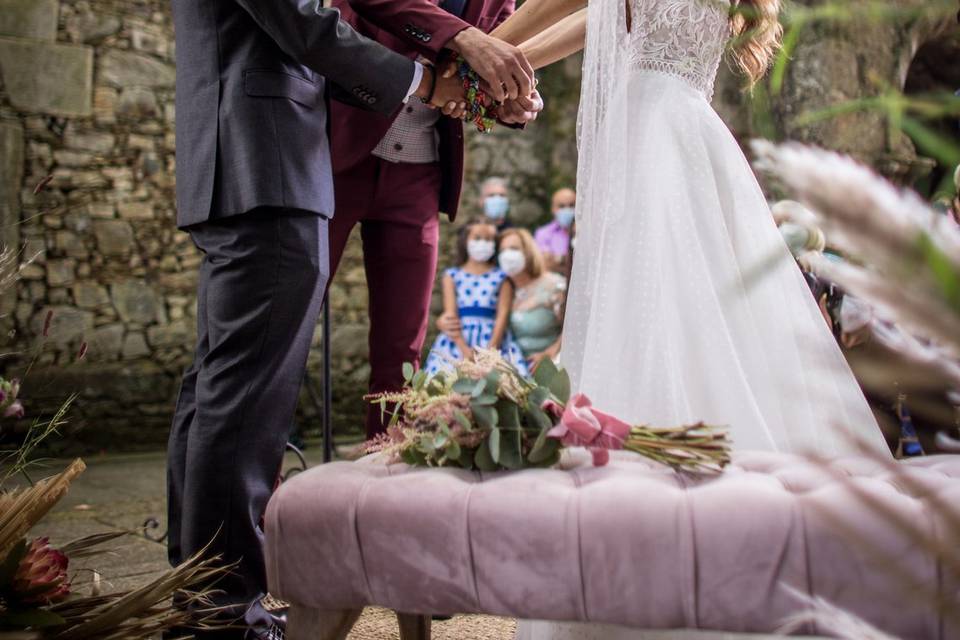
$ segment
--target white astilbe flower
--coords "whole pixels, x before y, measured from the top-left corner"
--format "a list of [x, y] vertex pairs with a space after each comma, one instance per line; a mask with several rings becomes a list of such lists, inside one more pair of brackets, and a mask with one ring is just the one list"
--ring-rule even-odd
[[960, 274], [960, 230], [934, 211], [915, 193], [897, 188], [868, 168], [841, 154], [792, 143], [777, 145], [764, 141], [754, 141], [753, 148], [758, 158], [756, 167], [776, 176], [797, 199], [816, 213], [831, 244], [850, 256], [854, 263], [837, 263], [824, 260], [814, 261], [814, 271], [876, 307], [879, 314], [919, 337], [937, 340], [952, 358], [960, 355], [960, 315], [945, 295], [942, 282], [929, 264], [929, 255], [936, 254], [940, 261], [955, 273]]

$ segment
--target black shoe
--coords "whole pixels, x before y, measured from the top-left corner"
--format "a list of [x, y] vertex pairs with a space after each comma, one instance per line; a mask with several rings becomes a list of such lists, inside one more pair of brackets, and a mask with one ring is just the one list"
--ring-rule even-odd
[[244, 640], [284, 640], [285, 636], [285, 625], [273, 625], [269, 627], [251, 627], [247, 632]]
[[245, 620], [249, 626], [245, 636], [245, 640], [284, 640], [287, 617], [287, 608], [266, 608], [263, 601], [257, 601], [248, 610], [245, 616]]

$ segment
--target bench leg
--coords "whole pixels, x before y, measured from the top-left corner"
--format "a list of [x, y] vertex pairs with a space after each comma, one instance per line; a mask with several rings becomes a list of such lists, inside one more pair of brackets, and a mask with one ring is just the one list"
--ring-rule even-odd
[[327, 612], [292, 604], [287, 617], [286, 637], [292, 640], [345, 640], [362, 612], [361, 610]]
[[430, 640], [431, 636], [431, 617], [413, 614], [405, 614], [397, 612], [401, 640]]

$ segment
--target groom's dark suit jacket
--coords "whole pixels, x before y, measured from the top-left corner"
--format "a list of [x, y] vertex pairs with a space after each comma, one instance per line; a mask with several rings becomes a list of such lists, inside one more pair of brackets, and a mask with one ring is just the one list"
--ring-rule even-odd
[[356, 33], [334, 9], [323, 9], [319, 0], [172, 0], [177, 38], [176, 110], [177, 114], [177, 189], [178, 225], [182, 227], [263, 207], [294, 208], [330, 216], [335, 208], [328, 140], [326, 95], [387, 118], [399, 108], [413, 80], [414, 62]]
[[[343, 18], [360, 32], [411, 59], [421, 55], [434, 61], [447, 44], [457, 33], [471, 25], [485, 32], [491, 31], [514, 12], [516, 0], [468, 0], [461, 19], [438, 7], [439, 0], [333, 0], [333, 6], [342, 10]], [[399, 110], [389, 113], [364, 111], [346, 104], [332, 104], [331, 108], [333, 164], [336, 174], [348, 170], [369, 156], [390, 128]], [[442, 174], [439, 209], [454, 218], [457, 211], [462, 187], [464, 166], [464, 143], [463, 122], [442, 117], [438, 124], [440, 165]]]

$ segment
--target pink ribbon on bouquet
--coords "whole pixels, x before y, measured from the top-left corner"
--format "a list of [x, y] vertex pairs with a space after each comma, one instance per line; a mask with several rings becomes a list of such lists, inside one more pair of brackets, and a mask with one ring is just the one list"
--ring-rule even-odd
[[577, 394], [564, 406], [552, 400], [545, 401], [542, 408], [555, 418], [559, 418], [559, 423], [548, 432], [548, 436], [560, 440], [564, 446], [584, 446], [592, 453], [594, 466], [605, 466], [609, 460], [609, 451], [622, 449], [625, 441], [632, 429], [630, 425], [593, 407], [588, 397], [582, 394]]

